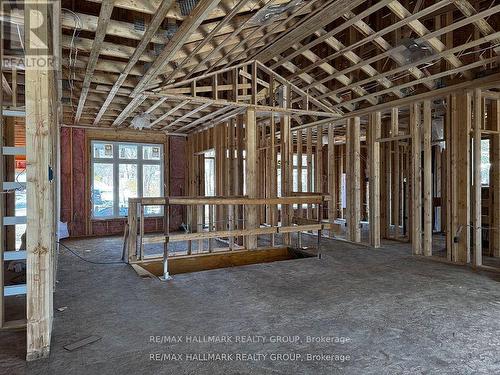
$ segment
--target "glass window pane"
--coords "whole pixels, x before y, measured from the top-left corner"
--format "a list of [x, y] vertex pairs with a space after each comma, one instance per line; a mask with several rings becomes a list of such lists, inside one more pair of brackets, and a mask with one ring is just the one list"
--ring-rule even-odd
[[215, 160], [212, 158], [205, 158], [205, 195], [208, 196], [215, 196]]
[[119, 147], [119, 158], [122, 159], [137, 159], [137, 146], [135, 145], [128, 145], [120, 144]]
[[94, 143], [93, 146], [93, 152], [94, 158], [113, 158], [113, 144], [107, 143]]
[[484, 186], [489, 186], [490, 170], [491, 165], [490, 162], [490, 140], [481, 140], [481, 184]]
[[161, 158], [161, 148], [158, 144], [157, 146], [143, 146], [143, 159], [146, 160], [160, 160]]
[[[162, 192], [161, 169], [160, 165], [143, 165], [143, 197], [159, 197], [163, 196]], [[160, 214], [162, 211], [160, 206], [145, 206], [145, 214]]]
[[93, 211], [94, 217], [102, 217], [113, 216], [113, 164], [101, 163], [95, 163], [93, 170], [93, 180], [92, 195]]
[[302, 169], [302, 190], [303, 192], [307, 192], [307, 169]]
[[120, 164], [119, 167], [119, 216], [124, 216], [128, 215], [128, 199], [131, 198], [137, 197], [138, 193], [137, 174], [137, 164]]

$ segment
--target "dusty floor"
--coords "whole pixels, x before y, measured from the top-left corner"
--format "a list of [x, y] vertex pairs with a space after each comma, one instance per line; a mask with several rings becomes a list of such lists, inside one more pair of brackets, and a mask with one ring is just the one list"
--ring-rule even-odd
[[[140, 279], [129, 266], [122, 264], [105, 265], [85, 263], [66, 251], [61, 252], [55, 307], [68, 306], [64, 312], [56, 311], [50, 359], [24, 365], [24, 333], [0, 333], [0, 373], [57, 374], [227, 374], [416, 374], [424, 373], [457, 374], [500, 374], [500, 274], [472, 272], [468, 269], [412, 257], [407, 244], [390, 243], [378, 250], [337, 241], [323, 240], [322, 259], [311, 258], [178, 275], [171, 282], [163, 283], [153, 279]], [[121, 238], [101, 238], [64, 242], [86, 258], [99, 262], [116, 261], [121, 255]], [[66, 351], [63, 346], [90, 335], [102, 336], [101, 340], [72, 352]], [[232, 336], [233, 343], [185, 343], [190, 338], [204, 336]], [[204, 361], [188, 354], [225, 353], [232, 354], [232, 360]], [[342, 338], [349, 341], [342, 343], [307, 343], [307, 336]], [[151, 336], [181, 336], [182, 343], [151, 343]], [[253, 336], [261, 342], [235, 343], [237, 337]], [[155, 354], [173, 353], [169, 360], [156, 360]], [[299, 341], [277, 343], [278, 338], [284, 341], [299, 335]], [[308, 355], [325, 355], [308, 361]]]

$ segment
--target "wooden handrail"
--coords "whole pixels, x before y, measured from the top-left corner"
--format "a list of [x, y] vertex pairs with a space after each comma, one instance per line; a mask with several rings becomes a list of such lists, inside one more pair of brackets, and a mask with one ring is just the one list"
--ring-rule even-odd
[[[260, 227], [256, 228], [207, 231], [170, 235], [167, 226], [163, 234], [144, 236], [144, 207], [152, 205], [163, 205], [165, 214], [172, 205], [196, 206], [220, 206], [225, 205], [229, 206], [276, 205], [312, 204], [321, 205], [329, 197], [318, 193], [302, 193], [294, 192], [291, 196], [276, 198], [250, 198], [246, 196], [236, 196], [226, 197], [218, 196], [146, 197], [129, 199], [128, 224], [129, 229], [128, 246], [128, 258], [129, 262], [137, 261], [137, 229], [140, 228], [140, 245], [138, 258], [142, 260], [144, 253], [144, 244], [164, 243], [166, 247], [169, 242], [192, 241], [217, 238], [228, 238], [252, 236], [267, 234], [273, 235], [283, 233], [297, 233], [308, 231], [322, 231], [326, 225], [312, 219], [297, 221], [297, 225]], [[138, 224], [138, 214], [141, 219]]]
[[251, 198], [244, 196], [225, 197], [217, 196], [180, 197], [155, 197], [129, 198], [129, 204], [138, 203], [144, 205], [163, 205], [167, 204], [174, 205], [266, 205], [289, 204], [318, 204], [325, 200], [326, 196], [316, 194], [312, 195], [294, 196], [275, 198]]

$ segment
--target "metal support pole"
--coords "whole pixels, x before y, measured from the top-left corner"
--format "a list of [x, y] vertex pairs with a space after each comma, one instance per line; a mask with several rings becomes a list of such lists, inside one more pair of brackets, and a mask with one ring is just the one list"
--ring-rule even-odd
[[168, 255], [169, 233], [169, 226], [170, 208], [169, 199], [165, 197], [166, 201], [164, 211], [164, 229], [165, 239], [163, 255], [163, 276], [159, 280], [166, 281], [173, 279], [169, 274], [168, 269]]
[[[317, 256], [320, 260], [321, 258], [320, 248], [321, 244], [322, 230], [320, 229], [318, 229], [317, 238]], [[318, 212], [318, 224], [320, 224], [320, 226], [322, 222], [323, 208], [323, 199], [324, 199], [323, 197], [321, 203], [319, 203]]]

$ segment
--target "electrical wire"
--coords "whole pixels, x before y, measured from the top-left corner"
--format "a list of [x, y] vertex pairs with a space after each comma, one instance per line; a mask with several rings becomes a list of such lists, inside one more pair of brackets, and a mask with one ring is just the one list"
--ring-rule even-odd
[[82, 29], [83, 24], [81, 19], [78, 14], [67, 8], [60, 9], [69, 13], [74, 17], [75, 21], [75, 28], [74, 28], [70, 44], [69, 58], [68, 75], [68, 83], [70, 91], [70, 105], [73, 111], [75, 111], [73, 100], [74, 84], [74, 77], [75, 73], [73, 69], [76, 65], [78, 54], [78, 48], [75, 48], [75, 39], [79, 36]]
[[75, 256], [83, 261], [87, 262], [88, 263], [100, 265], [104, 265], [121, 264], [125, 264], [125, 262], [123, 261], [119, 261], [101, 262], [93, 261], [86, 259], [78, 254], [73, 250], [59, 241], [57, 241], [58, 244], [67, 250]]
[[12, 189], [6, 190], [1, 192], [1, 194], [9, 194], [17, 191], [21, 191], [25, 190], [25, 188], [18, 179], [21, 174], [26, 171], [26, 167], [19, 172], [17, 174], [15, 178], [15, 182], [19, 184], [19, 187]]

